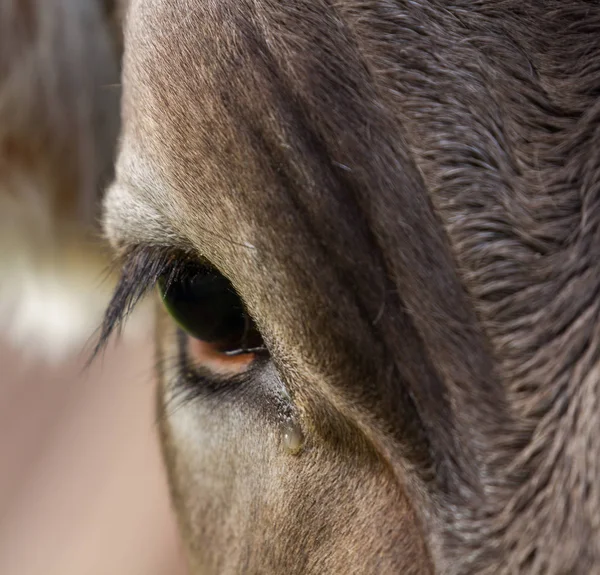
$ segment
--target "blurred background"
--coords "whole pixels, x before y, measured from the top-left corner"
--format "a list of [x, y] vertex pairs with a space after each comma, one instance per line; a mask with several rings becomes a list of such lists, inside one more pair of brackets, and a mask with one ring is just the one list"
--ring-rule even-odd
[[0, 345], [0, 574], [5, 575], [175, 575], [185, 573], [171, 512], [155, 433], [151, 341], [132, 341], [113, 346], [86, 372], [82, 374], [83, 356], [76, 356], [50, 365], [45, 361], [28, 358], [4, 340]]
[[159, 453], [155, 415], [151, 305], [141, 306], [124, 332], [90, 367], [86, 366], [101, 316], [115, 283], [109, 252], [100, 233], [101, 195], [111, 178], [119, 128], [121, 29], [126, 0], [0, 0], [0, 575], [183, 575], [185, 571]]

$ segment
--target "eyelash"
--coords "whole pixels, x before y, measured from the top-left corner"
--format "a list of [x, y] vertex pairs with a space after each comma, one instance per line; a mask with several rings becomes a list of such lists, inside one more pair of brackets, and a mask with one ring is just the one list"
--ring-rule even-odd
[[160, 277], [166, 277], [167, 285], [182, 274], [188, 272], [188, 265], [191, 261], [195, 261], [189, 254], [162, 246], [136, 246], [128, 251], [122, 258], [122, 266], [120, 278], [105, 312], [96, 346], [92, 354], [92, 360], [105, 347], [111, 335], [120, 329], [137, 304], [157, 283]]

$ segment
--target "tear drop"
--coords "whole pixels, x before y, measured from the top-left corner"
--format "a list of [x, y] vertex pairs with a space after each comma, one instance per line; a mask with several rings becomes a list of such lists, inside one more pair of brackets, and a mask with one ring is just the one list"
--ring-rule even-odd
[[282, 438], [285, 451], [291, 455], [296, 455], [302, 450], [304, 443], [304, 435], [299, 425], [292, 421], [287, 421], [283, 426], [283, 434]]

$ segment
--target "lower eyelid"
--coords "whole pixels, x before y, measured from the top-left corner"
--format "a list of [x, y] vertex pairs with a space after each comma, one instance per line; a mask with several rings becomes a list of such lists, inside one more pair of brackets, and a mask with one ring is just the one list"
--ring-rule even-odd
[[247, 370], [255, 359], [255, 353], [242, 353], [234, 355], [228, 355], [218, 350], [214, 344], [208, 343], [192, 337], [185, 335], [181, 340], [182, 345], [186, 347], [188, 359], [192, 367], [201, 367], [219, 376], [232, 377], [240, 374]]

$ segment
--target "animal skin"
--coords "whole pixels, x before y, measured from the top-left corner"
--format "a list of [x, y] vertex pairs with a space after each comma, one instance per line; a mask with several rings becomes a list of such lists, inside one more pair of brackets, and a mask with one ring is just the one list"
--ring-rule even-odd
[[231, 363], [185, 333], [157, 305], [158, 407], [164, 458], [192, 573], [359, 574], [600, 574], [600, 410], [600, 264], [596, 255], [600, 239], [600, 3], [581, 0], [405, 0], [131, 0], [125, 20], [120, 142], [115, 179], [104, 199], [104, 232], [123, 263], [123, 275], [106, 316], [102, 339], [168, 266], [208, 265], [230, 281], [262, 336], [267, 352]]

